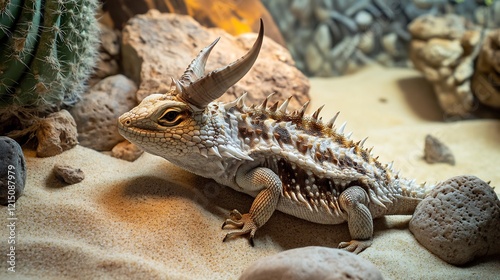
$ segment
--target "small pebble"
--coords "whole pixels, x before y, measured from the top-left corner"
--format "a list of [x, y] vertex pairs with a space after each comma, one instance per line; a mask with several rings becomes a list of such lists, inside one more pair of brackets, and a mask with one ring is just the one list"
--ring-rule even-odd
[[132, 162], [139, 158], [144, 152], [143, 150], [136, 145], [133, 144], [128, 141], [124, 141], [119, 143], [114, 147], [113, 148], [111, 152], [111, 156]]
[[425, 139], [424, 158], [427, 163], [447, 163], [451, 165], [455, 165], [455, 160], [454, 156], [449, 148], [443, 143], [438, 139], [431, 135], [427, 135]]
[[84, 173], [81, 169], [72, 167], [67, 165], [57, 164], [56, 164], [53, 169], [56, 177], [58, 179], [62, 182], [64, 182], [68, 184], [75, 184], [81, 182], [85, 177]]

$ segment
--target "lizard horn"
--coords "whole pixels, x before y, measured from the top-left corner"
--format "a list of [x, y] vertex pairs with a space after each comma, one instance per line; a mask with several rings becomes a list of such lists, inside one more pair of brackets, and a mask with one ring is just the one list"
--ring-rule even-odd
[[210, 45], [203, 49], [200, 53], [191, 63], [182, 76], [180, 80], [176, 82], [178, 96], [185, 101], [201, 109], [206, 107], [209, 103], [223, 95], [229, 88], [237, 82], [250, 70], [258, 56], [263, 41], [264, 33], [264, 29], [262, 19], [260, 20], [260, 28], [258, 37], [254, 44], [247, 54], [227, 66], [219, 68], [203, 76], [204, 69], [206, 61], [212, 49], [219, 39], [216, 40]]
[[217, 43], [220, 39], [220, 37], [215, 40], [208, 46], [201, 50], [197, 56], [190, 64], [183, 74], [178, 82], [181, 82], [184, 86], [188, 86], [193, 83], [200, 79], [204, 75], [206, 62], [213, 48]]

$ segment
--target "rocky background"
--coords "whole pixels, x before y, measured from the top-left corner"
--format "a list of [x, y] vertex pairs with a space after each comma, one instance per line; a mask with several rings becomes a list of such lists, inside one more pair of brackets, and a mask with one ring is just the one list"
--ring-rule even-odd
[[474, 0], [452, 1], [440, 0], [436, 1], [424, 0], [364, 0], [354, 1], [332, 0], [261, 0], [275, 20], [298, 67], [309, 76], [334, 76], [344, 74], [370, 62], [377, 62], [387, 66], [409, 66], [409, 54], [407, 49], [412, 37], [407, 27], [413, 20], [423, 15], [435, 15], [454, 14], [459, 15], [483, 28], [494, 28], [500, 26], [500, 1], [478, 1]]
[[[155, 93], [164, 93], [170, 89], [171, 78], [179, 78], [192, 60], [202, 48], [208, 45], [217, 38], [222, 38], [212, 52], [206, 67], [207, 72], [226, 65], [239, 58], [249, 50], [257, 36], [247, 34], [259, 29], [259, 17], [264, 19], [267, 39], [263, 43], [261, 53], [252, 70], [237, 84], [230, 88], [220, 101], [230, 101], [247, 91], [249, 101], [256, 104], [263, 101], [268, 95], [275, 93], [269, 101], [273, 102], [293, 96], [289, 108], [298, 109], [309, 99], [309, 82], [306, 76], [297, 68], [273, 20], [260, 1], [229, 1], [223, 3], [219, 1], [128, 1], [108, 0], [103, 3], [100, 19], [101, 25], [101, 42], [96, 70], [89, 82], [89, 90], [83, 94], [81, 100], [68, 111], [74, 119], [71, 137], [64, 137], [62, 143], [45, 145], [47, 141], [41, 138], [38, 156], [50, 156], [68, 149], [64, 144], [68, 142], [80, 145], [108, 153], [116, 157], [131, 161], [136, 159], [143, 153], [140, 149], [126, 141], [118, 132], [116, 121], [120, 115], [128, 111], [150, 94]], [[219, 13], [208, 13], [215, 9]]]
[[[352, 1], [330, 0], [310, 0], [186, 1], [159, 0], [155, 1], [133, 1], [106, 0], [103, 5], [102, 21], [110, 28], [121, 30], [132, 16], [154, 9], [164, 12], [190, 15], [203, 26], [221, 28], [233, 36], [258, 30], [258, 19], [263, 18], [266, 24], [266, 35], [280, 45], [285, 46], [290, 53], [294, 65], [307, 76], [319, 76], [324, 77], [344, 75], [372, 63], [377, 63], [390, 67], [414, 67], [422, 72], [424, 76], [434, 87], [437, 98], [447, 120], [468, 118], [480, 115], [488, 117], [497, 116], [500, 105], [500, 79], [497, 52], [500, 41], [500, 31], [495, 31], [500, 24], [500, 1], [465, 0], [461, 1], [397, 0], [368, 0]], [[149, 87], [138, 86], [140, 92], [149, 91]], [[298, 98], [298, 103], [304, 102]]]

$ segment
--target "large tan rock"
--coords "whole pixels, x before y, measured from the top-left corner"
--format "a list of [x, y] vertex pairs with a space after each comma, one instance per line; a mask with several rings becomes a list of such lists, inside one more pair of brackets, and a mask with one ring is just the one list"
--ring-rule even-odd
[[487, 33], [480, 51], [477, 62], [477, 70], [472, 79], [472, 89], [476, 96], [482, 103], [495, 108], [500, 108], [500, 29], [496, 29]]
[[73, 116], [76, 122], [78, 130], [78, 138], [80, 145], [99, 151], [109, 151], [118, 143], [125, 140], [118, 132], [117, 121], [118, 117], [137, 105], [135, 95], [137, 88], [134, 83], [123, 75], [114, 75], [106, 78], [97, 83], [87, 92], [83, 96], [82, 100], [73, 107], [70, 112]]
[[128, 20], [136, 15], [145, 13], [151, 9], [156, 9], [163, 13], [172, 13], [192, 16], [197, 21], [207, 27], [218, 27], [223, 29], [232, 35], [237, 35], [253, 31], [258, 33], [259, 27], [259, 20], [262, 19], [267, 23], [265, 35], [271, 38], [278, 43], [284, 46], [285, 42], [281, 34], [272, 17], [260, 0], [226, 0], [222, 1], [218, 0], [136, 0], [132, 1], [114, 0], [107, 0], [103, 2], [103, 11], [109, 27], [113, 27], [121, 30]]
[[[233, 37], [221, 29], [215, 28], [205, 28], [189, 16], [170, 14], [162, 14], [154, 9], [143, 15], [139, 15], [131, 19], [123, 30], [122, 58], [125, 74], [134, 80], [139, 86], [137, 97], [139, 101], [153, 93], [164, 93], [169, 90], [172, 78], [178, 79], [192, 60], [198, 54], [200, 50], [214, 41], [218, 37], [222, 37], [212, 51], [206, 66], [207, 72], [226, 65], [241, 57], [249, 50], [256, 38], [257, 34], [253, 33], [244, 34], [237, 37]], [[290, 102], [291, 108], [298, 108], [309, 99], [308, 92], [310, 87], [308, 79], [294, 66], [294, 62], [288, 51], [270, 39], [265, 37], [259, 57], [252, 68], [245, 77], [232, 87], [221, 97], [222, 101], [233, 100], [245, 92], [249, 93], [250, 102], [260, 102], [271, 93], [276, 92], [271, 101], [280, 100], [292, 95], [297, 97]]]
[[413, 63], [433, 85], [441, 107], [448, 116], [457, 116], [466, 117], [472, 114], [479, 108], [479, 103], [495, 109], [500, 109], [500, 29], [484, 30], [462, 17], [455, 15], [438, 16], [432, 15], [425, 15], [414, 20], [409, 26], [409, 30], [412, 36], [412, 40], [410, 44], [410, 57]]
[[448, 263], [456, 265], [462, 265], [482, 256], [500, 254], [500, 202], [492, 187], [480, 179], [474, 176], [458, 176], [439, 183], [417, 207], [408, 227], [419, 242], [430, 251]]
[[456, 15], [437, 16], [433, 15], [424, 15], [414, 20], [409, 26], [409, 30], [412, 36], [412, 40], [410, 44], [410, 58], [416, 68], [421, 71], [424, 75], [433, 85], [439, 104], [448, 117], [459, 116], [464, 117], [468, 116], [477, 108], [474, 99], [474, 94], [471, 89], [471, 78], [474, 72], [474, 61], [478, 55], [481, 44], [480, 39], [481, 30], [466, 19]]
[[374, 280], [383, 278], [381, 273], [374, 264], [358, 255], [343, 250], [314, 246], [306, 247], [288, 250], [268, 257], [262, 258], [258, 260], [245, 269], [239, 279], [242, 280], [265, 280], [282, 279], [297, 280], [332, 279], [345, 280], [352, 279], [370, 279]]

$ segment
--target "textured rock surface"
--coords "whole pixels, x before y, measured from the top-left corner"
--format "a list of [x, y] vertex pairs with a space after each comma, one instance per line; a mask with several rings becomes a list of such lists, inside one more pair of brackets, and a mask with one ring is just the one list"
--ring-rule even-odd
[[380, 272], [370, 261], [366, 260], [359, 256], [339, 249], [312, 246], [289, 250], [267, 257], [261, 258], [245, 269], [239, 279], [242, 280], [261, 280], [284, 279], [296, 280], [331, 279], [347, 280], [348, 279], [383, 279]]
[[26, 181], [26, 166], [23, 152], [19, 144], [14, 140], [8, 137], [0, 136], [0, 205], [6, 205], [15, 202], [23, 193]]
[[427, 163], [447, 163], [453, 165], [455, 164], [455, 160], [454, 156], [449, 148], [443, 143], [438, 139], [431, 135], [427, 135], [425, 139], [424, 154], [424, 158]]
[[76, 122], [78, 130], [78, 139], [81, 145], [87, 147], [100, 151], [109, 151], [118, 143], [124, 140], [122, 136], [118, 133], [117, 124], [118, 117], [132, 108], [137, 105], [135, 95], [137, 88], [134, 82], [121, 75], [115, 75], [107, 78], [94, 85], [89, 91], [85, 93], [82, 100], [75, 105], [70, 111]]
[[485, 182], [474, 176], [457, 176], [440, 183], [429, 194], [418, 206], [410, 222], [409, 228], [419, 242], [430, 251], [448, 263], [456, 265], [463, 265], [481, 256], [500, 254], [500, 201], [492, 188]]
[[153, 1], [143, 0], [128, 1], [116, 0], [107, 0], [103, 2], [103, 8], [105, 15], [109, 15], [110, 20], [116, 29], [122, 29], [128, 20], [137, 14], [143, 14], [149, 9], [156, 9], [164, 13], [171, 13], [189, 15], [206, 27], [218, 27], [223, 29], [234, 36], [248, 32], [258, 32], [259, 28], [259, 19], [263, 19], [266, 24], [266, 30], [265, 35], [271, 38], [282, 45], [286, 45], [285, 44], [280, 32], [269, 13], [263, 5], [260, 0], [226, 0], [222, 1], [216, 0], [157, 0]]
[[63, 110], [51, 114], [39, 121], [38, 127], [36, 134], [38, 142], [37, 151], [37, 156], [42, 157], [47, 157], [56, 155], [61, 153], [64, 151], [72, 148], [78, 144], [76, 122], [69, 112], [63, 109]]
[[[452, 13], [461, 15], [472, 20], [479, 25], [488, 28], [494, 28], [499, 26], [500, 18], [500, 5], [498, 0], [488, 4], [484, 1], [469, 0], [465, 1], [375, 0], [351, 1], [299, 0], [262, 0], [276, 21], [285, 39], [287, 46], [296, 62], [299, 69], [312, 76], [329, 76], [345, 74], [361, 66], [375, 61], [387, 66], [409, 66], [407, 48], [411, 38], [407, 28], [409, 23], [416, 18], [424, 14], [442, 15], [446, 13]], [[455, 31], [464, 28], [457, 22], [450, 25], [441, 25], [434, 29], [425, 29], [421, 36], [428, 38], [434, 37], [434, 33], [444, 29], [448, 29], [448, 35], [452, 36]], [[321, 32], [325, 36], [318, 36]]]
[[114, 147], [113, 148], [111, 152], [111, 156], [125, 160], [132, 162], [134, 161], [141, 156], [144, 152], [142, 149], [128, 141], [124, 141], [119, 143]]
[[418, 18], [410, 24], [409, 30], [413, 38], [410, 45], [410, 57], [416, 68], [421, 71], [427, 79], [432, 83], [440, 105], [444, 112], [450, 116], [467, 116], [477, 108], [471, 88], [471, 78], [474, 73], [474, 61], [478, 56], [481, 45], [481, 29], [464, 18], [454, 15], [440, 16], [426, 15]]
[[107, 25], [100, 24], [100, 38], [99, 57], [93, 73], [89, 82], [90, 85], [93, 85], [102, 79], [119, 73], [119, 66], [118, 62], [120, 50], [120, 32], [112, 29], [106, 26]]
[[63, 182], [64, 182], [68, 184], [75, 184], [80, 182], [84, 180], [85, 176], [83, 171], [82, 170], [78, 168], [74, 168], [68, 165], [56, 164], [54, 167], [54, 173], [56, 177], [57, 178]]
[[[147, 14], [137, 16], [130, 20], [123, 30], [122, 58], [125, 73], [140, 85], [137, 94], [138, 100], [142, 100], [146, 96], [154, 92], [165, 93], [170, 87], [172, 78], [178, 79], [192, 60], [199, 52], [203, 48], [213, 42], [218, 37], [222, 37], [212, 51], [206, 66], [206, 73], [215, 69], [226, 65], [238, 59], [248, 51], [256, 38], [256, 34], [245, 34], [235, 38], [220, 29], [208, 29], [201, 26], [190, 17], [172, 14], [161, 14], [157, 11], [151, 9]], [[309, 82], [305, 76], [296, 68], [288, 51], [267, 37], [263, 43], [259, 57], [252, 68], [245, 77], [232, 87], [220, 99], [224, 101], [233, 100], [244, 92], [248, 92], [250, 101], [255, 102], [261, 101], [271, 93], [276, 92], [271, 101], [280, 100], [292, 95], [296, 97], [290, 104], [295, 110], [308, 100]]]
[[487, 33], [479, 54], [476, 66], [476, 71], [472, 79], [472, 89], [475, 96], [484, 104], [496, 108], [500, 108], [500, 29], [496, 29]]

